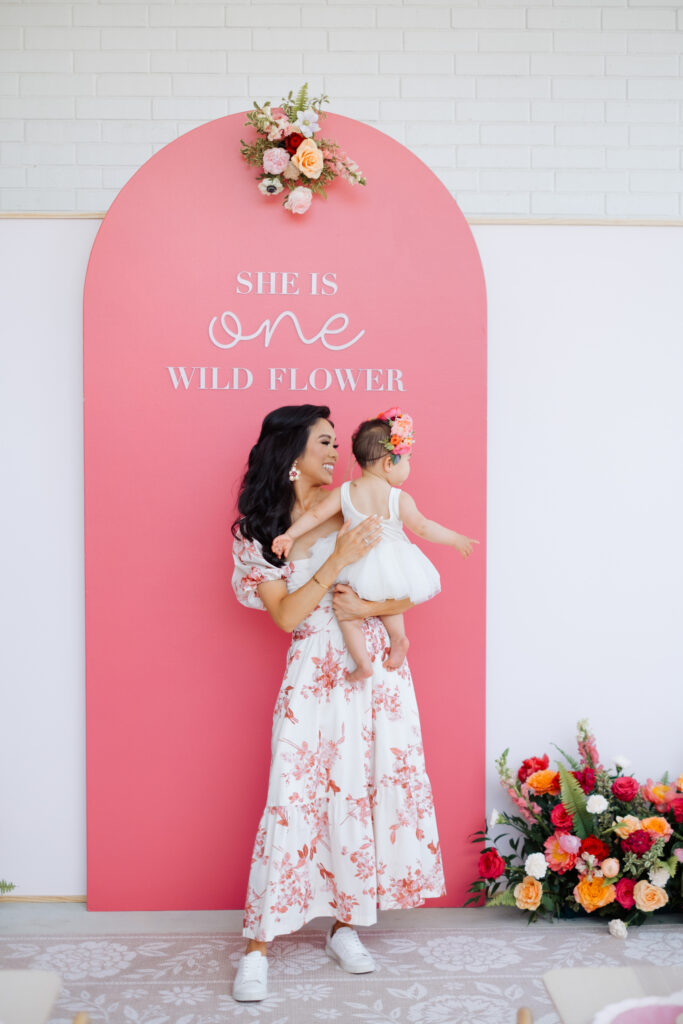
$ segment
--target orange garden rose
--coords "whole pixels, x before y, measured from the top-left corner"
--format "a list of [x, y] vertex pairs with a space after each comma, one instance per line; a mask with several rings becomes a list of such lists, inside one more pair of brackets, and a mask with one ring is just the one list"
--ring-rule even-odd
[[678, 791], [683, 792], [683, 774], [678, 777], [678, 778], [676, 782], [676, 787]]
[[542, 886], [539, 881], [530, 876], [525, 876], [522, 882], [517, 884], [513, 891], [516, 905], [518, 909], [532, 911], [536, 910], [540, 904], [542, 895]]
[[604, 877], [609, 878], [615, 877], [619, 874], [620, 868], [619, 860], [615, 858], [607, 858], [601, 862], [600, 867]]
[[668, 903], [668, 895], [665, 890], [658, 886], [652, 884], [645, 880], [641, 880], [635, 884], [633, 891], [633, 896], [637, 909], [646, 912], [656, 911]]
[[317, 179], [320, 175], [323, 169], [324, 161], [323, 154], [316, 144], [312, 139], [305, 139], [300, 144], [295, 153], [291, 158], [292, 164], [304, 175], [310, 179]]
[[543, 769], [535, 772], [527, 778], [526, 782], [529, 788], [537, 795], [546, 795], [544, 794], [556, 795], [560, 793], [559, 773], [550, 769]]
[[626, 816], [616, 816], [617, 825], [613, 829], [614, 833], [621, 839], [625, 839], [628, 835], [642, 828], [641, 823], [639, 819], [631, 814]]
[[590, 879], [584, 877], [574, 889], [574, 898], [588, 913], [612, 903], [616, 897], [616, 887], [612, 884], [606, 884], [603, 878], [597, 877]]
[[663, 817], [655, 816], [641, 820], [641, 828], [648, 832], [660, 837], [667, 839], [672, 835], [673, 830], [670, 824]]

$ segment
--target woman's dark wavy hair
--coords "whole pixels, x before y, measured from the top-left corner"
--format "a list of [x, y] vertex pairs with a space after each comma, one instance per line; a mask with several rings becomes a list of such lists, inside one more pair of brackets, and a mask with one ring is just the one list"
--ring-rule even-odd
[[286, 531], [291, 524], [291, 513], [295, 499], [294, 484], [288, 479], [292, 464], [305, 450], [311, 427], [321, 418], [329, 421], [330, 407], [305, 404], [280, 407], [267, 414], [263, 421], [258, 441], [251, 449], [245, 474], [241, 483], [237, 506], [239, 514], [232, 525], [233, 536], [239, 531], [243, 537], [260, 542], [266, 560], [277, 567], [285, 564], [285, 560], [275, 555], [271, 550], [272, 539]]

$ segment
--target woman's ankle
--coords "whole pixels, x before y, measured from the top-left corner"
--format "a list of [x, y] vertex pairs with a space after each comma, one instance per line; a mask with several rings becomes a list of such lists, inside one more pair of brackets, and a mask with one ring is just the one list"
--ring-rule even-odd
[[263, 956], [267, 956], [267, 943], [258, 941], [253, 939], [250, 939], [247, 944], [245, 955], [256, 951], [260, 952]]

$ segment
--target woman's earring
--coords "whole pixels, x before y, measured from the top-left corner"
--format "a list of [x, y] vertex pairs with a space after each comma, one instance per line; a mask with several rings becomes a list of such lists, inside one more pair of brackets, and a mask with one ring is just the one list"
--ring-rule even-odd
[[289, 480], [292, 482], [296, 481], [301, 476], [301, 472], [298, 468], [295, 460], [290, 469], [289, 474]]

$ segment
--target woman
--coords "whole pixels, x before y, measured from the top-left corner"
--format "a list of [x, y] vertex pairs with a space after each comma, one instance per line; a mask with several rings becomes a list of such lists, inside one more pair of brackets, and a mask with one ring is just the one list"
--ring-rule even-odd
[[[334, 581], [342, 568], [360, 558], [380, 540], [381, 524], [376, 516], [349, 530], [338, 516], [296, 540], [287, 566], [271, 552], [272, 539], [325, 497], [337, 459], [335, 434], [327, 406], [284, 406], [266, 415], [242, 482], [235, 525], [233, 586], [238, 599], [248, 607], [266, 609], [277, 625], [292, 635], [285, 675], [274, 711], [271, 769], [266, 807], [257, 832], [248, 887], [243, 933], [249, 940], [232, 992], [239, 1001], [260, 1000], [267, 995], [266, 943], [279, 934], [289, 934], [314, 917], [334, 914], [336, 919], [326, 939], [326, 952], [351, 974], [373, 971], [374, 963], [351, 926], [374, 924], [377, 910], [413, 907], [445, 892], [430, 784], [424, 766], [418, 713], [407, 663], [393, 673], [383, 666], [389, 639], [377, 615], [398, 614], [410, 606], [408, 601], [367, 602]], [[362, 618], [373, 669], [372, 677], [353, 683], [346, 678], [352, 663], [346, 651], [337, 619]]]

